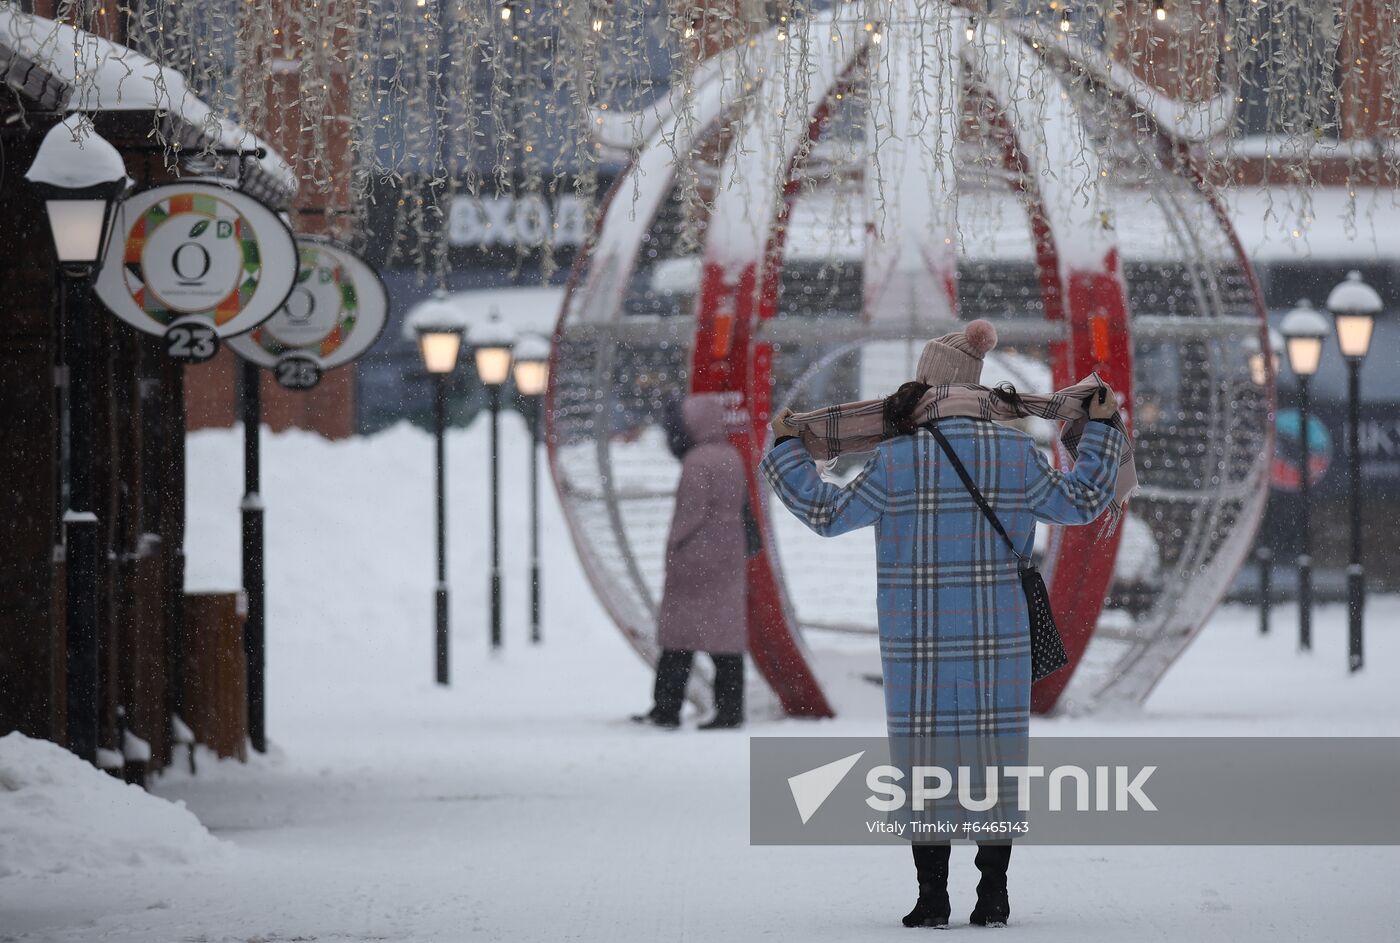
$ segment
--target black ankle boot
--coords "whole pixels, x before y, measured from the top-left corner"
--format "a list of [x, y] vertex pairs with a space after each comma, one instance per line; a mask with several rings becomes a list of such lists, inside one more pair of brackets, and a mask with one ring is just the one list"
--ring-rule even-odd
[[998, 927], [1007, 925], [1010, 911], [1007, 884], [1007, 872], [1011, 850], [1011, 844], [997, 845], [979, 845], [975, 863], [981, 873], [981, 878], [977, 887], [977, 903], [969, 919], [971, 924], [979, 926]]
[[652, 725], [666, 729], [679, 728], [681, 710], [692, 665], [693, 652], [681, 650], [663, 650], [658, 660], [656, 678], [654, 686], [654, 704], [651, 710], [643, 714], [632, 715], [631, 720], [636, 723]]
[[744, 667], [742, 654], [721, 654], [711, 655], [715, 668], [714, 688], [716, 713], [712, 720], [698, 726], [699, 730], [711, 730], [734, 729], [742, 726], [744, 718]]
[[950, 844], [914, 844], [912, 846], [918, 879], [919, 895], [915, 906], [903, 919], [904, 927], [944, 927], [948, 925], [951, 910], [947, 890], [948, 869]]
[[638, 724], [649, 725], [672, 730], [676, 729], [680, 726], [679, 718], [659, 715], [655, 710], [646, 713], [630, 715], [631, 721]]

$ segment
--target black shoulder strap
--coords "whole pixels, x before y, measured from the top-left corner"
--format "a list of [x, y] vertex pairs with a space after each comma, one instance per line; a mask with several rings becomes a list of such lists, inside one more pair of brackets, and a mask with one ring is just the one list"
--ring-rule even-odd
[[943, 434], [932, 422], [925, 426], [932, 434], [945, 454], [949, 459], [965, 487], [989, 522], [1006, 544], [1018, 561], [1024, 562], [1024, 558], [1009, 537], [1000, 521]]

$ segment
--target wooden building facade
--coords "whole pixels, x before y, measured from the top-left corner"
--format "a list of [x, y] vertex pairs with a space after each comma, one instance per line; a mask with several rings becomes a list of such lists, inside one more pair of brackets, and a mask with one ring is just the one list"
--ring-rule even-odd
[[[53, 64], [36, 62], [12, 36], [0, 35], [0, 314], [0, 482], [0, 517], [6, 529], [0, 544], [0, 735], [13, 730], [64, 744], [67, 738], [64, 525], [68, 450], [66, 416], [68, 334], [60, 308], [61, 286], [44, 206], [24, 178], [44, 136], [69, 110], [74, 89]], [[111, 757], [139, 758], [149, 744], [149, 766], [157, 769], [171, 761], [184, 695], [182, 679], [204, 636], [187, 625], [184, 590], [185, 454], [185, 368], [166, 357], [160, 338], [142, 333], [110, 315], [94, 304], [96, 434], [94, 471], [100, 548], [98, 582], [100, 708], [99, 746]], [[192, 169], [169, 163], [149, 132], [157, 124], [188, 153], [209, 152], [212, 130], [173, 111], [132, 109], [128, 102], [122, 110], [90, 111], [96, 130], [120, 152], [138, 188], [190, 177]], [[287, 207], [296, 189], [285, 163], [244, 161], [243, 188], [278, 209]]]

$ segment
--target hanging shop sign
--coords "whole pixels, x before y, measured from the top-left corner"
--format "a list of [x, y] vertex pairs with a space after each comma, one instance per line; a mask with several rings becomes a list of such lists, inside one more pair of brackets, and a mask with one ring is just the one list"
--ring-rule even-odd
[[326, 371], [355, 360], [375, 343], [387, 323], [388, 294], [377, 272], [356, 254], [322, 237], [296, 236], [300, 264], [294, 288], [285, 302], [272, 317], [252, 331], [229, 341], [230, 348], [247, 361], [272, 370], [280, 386], [304, 391], [315, 386]]
[[190, 364], [206, 361], [216, 354], [221, 340], [250, 331], [277, 312], [296, 285], [296, 243], [289, 228], [273, 210], [247, 194], [215, 184], [194, 182], [159, 186], [130, 195], [115, 209], [113, 234], [95, 288], [99, 298], [117, 316], [143, 332], [164, 337], [168, 356]]

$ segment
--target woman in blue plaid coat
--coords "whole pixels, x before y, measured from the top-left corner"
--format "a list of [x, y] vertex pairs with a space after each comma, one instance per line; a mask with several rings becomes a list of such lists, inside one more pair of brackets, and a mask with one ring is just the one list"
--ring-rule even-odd
[[[995, 345], [995, 332], [987, 322], [972, 322], [965, 330], [929, 342], [921, 358], [916, 381], [886, 401], [885, 418], [900, 434], [882, 441], [864, 470], [844, 488], [824, 481], [786, 412], [773, 421], [776, 442], [761, 466], [781, 503], [818, 535], [833, 536], [866, 526], [876, 527], [878, 615], [888, 732], [892, 742], [924, 742], [935, 755], [950, 743], [962, 757], [935, 756], [931, 763], [951, 770], [970, 761], [966, 753], [992, 741], [1026, 750], [1032, 681], [1028, 617], [1016, 559], [980, 511], [927, 427], [916, 425], [912, 407], [931, 386], [979, 383], [983, 354]], [[972, 415], [938, 419], [936, 423], [1014, 541], [1029, 557], [1038, 521], [1066, 525], [1089, 524], [1109, 507], [1126, 438], [1113, 424], [1117, 400], [1111, 395], [1089, 405], [1090, 419], [1081, 437], [1075, 467], [1066, 473], [1053, 467], [1028, 434]], [[950, 846], [945, 842], [913, 845], [919, 884], [919, 903], [904, 920], [906, 926], [946, 926], [950, 909], [946, 887]], [[1005, 885], [1010, 843], [981, 843], [975, 860], [982, 874], [973, 924], [1004, 924], [1010, 911]]]

